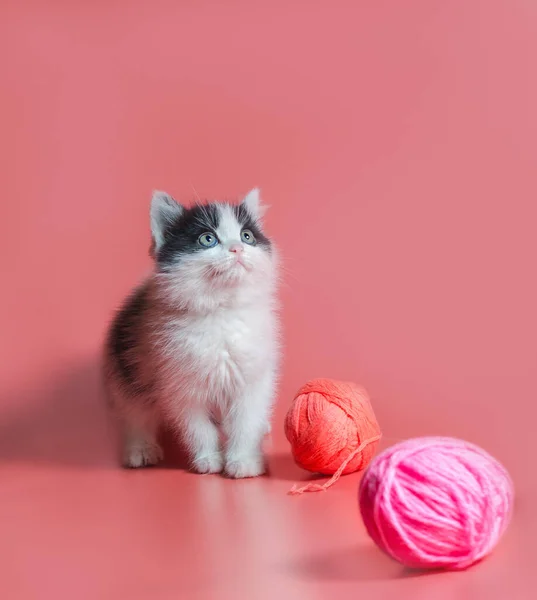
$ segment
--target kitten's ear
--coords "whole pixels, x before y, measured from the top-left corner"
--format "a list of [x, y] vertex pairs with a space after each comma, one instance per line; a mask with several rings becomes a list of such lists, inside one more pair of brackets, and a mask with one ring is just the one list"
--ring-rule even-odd
[[260, 221], [262, 220], [268, 208], [267, 206], [261, 203], [260, 191], [258, 188], [254, 188], [246, 195], [242, 202], [245, 207], [253, 218]]
[[151, 254], [153, 255], [160, 250], [165, 240], [165, 234], [170, 225], [180, 217], [183, 212], [183, 207], [174, 200], [172, 196], [163, 191], [154, 191], [152, 197], [150, 209], [150, 219], [152, 239]]

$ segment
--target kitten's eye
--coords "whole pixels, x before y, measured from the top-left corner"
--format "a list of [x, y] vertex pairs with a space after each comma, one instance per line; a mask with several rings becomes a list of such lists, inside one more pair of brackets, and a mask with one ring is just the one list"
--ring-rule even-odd
[[256, 244], [256, 240], [252, 232], [251, 231], [246, 229], [242, 231], [241, 236], [242, 241], [247, 244], [251, 245], [255, 245]]
[[217, 237], [213, 234], [208, 232], [203, 234], [198, 238], [198, 243], [205, 248], [211, 248], [217, 245], [218, 241]]

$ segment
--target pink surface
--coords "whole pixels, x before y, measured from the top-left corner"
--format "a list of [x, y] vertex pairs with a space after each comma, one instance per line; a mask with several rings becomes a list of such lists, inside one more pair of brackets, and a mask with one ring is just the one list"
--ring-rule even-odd
[[[1, 255], [0, 334], [0, 597], [10, 599], [152, 599], [387, 598], [533, 598], [537, 531], [535, 467], [537, 292], [535, 281], [537, 194], [537, 6], [527, 0], [425, 0], [361, 2], [251, 1], [4, 2], [0, 6]], [[149, 266], [148, 201], [154, 187], [183, 196], [235, 196], [258, 184], [271, 208], [267, 222], [285, 257], [284, 310], [286, 357], [272, 444], [270, 477], [242, 482], [190, 475], [176, 467], [126, 473], [117, 468], [99, 397], [98, 356], [105, 325], [112, 309]], [[368, 538], [355, 505], [359, 475], [348, 475], [327, 493], [291, 498], [285, 494], [293, 483], [308, 477], [293, 466], [282, 429], [283, 417], [297, 388], [314, 376], [358, 381], [368, 389], [387, 444], [415, 435], [452, 435], [476, 442], [503, 462], [511, 473], [518, 493], [514, 520], [497, 552], [468, 572], [414, 577], [382, 555]]]

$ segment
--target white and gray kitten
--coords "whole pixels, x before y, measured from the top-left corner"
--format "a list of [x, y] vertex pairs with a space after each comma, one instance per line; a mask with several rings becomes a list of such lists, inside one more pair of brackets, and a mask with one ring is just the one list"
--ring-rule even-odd
[[154, 192], [150, 209], [154, 270], [144, 283], [129, 297], [111, 325], [106, 347], [105, 378], [111, 407], [120, 424], [124, 466], [140, 467], [157, 463], [163, 457], [157, 435], [161, 425], [170, 426], [187, 446], [194, 471], [201, 473], [225, 472], [228, 476], [237, 478], [258, 476], [266, 470], [261, 443], [268, 430], [278, 364], [278, 324], [275, 309], [275, 299], [277, 262], [274, 248], [262, 229], [262, 208], [258, 190], [254, 188], [240, 204], [214, 203], [185, 208], [164, 192]]

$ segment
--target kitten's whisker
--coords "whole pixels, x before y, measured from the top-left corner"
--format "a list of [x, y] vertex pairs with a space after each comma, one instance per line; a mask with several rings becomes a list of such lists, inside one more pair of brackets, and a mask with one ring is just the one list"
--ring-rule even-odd
[[192, 182], [190, 182], [190, 185], [196, 197], [197, 201], [197, 202], [201, 203], [201, 199], [197, 191]]

